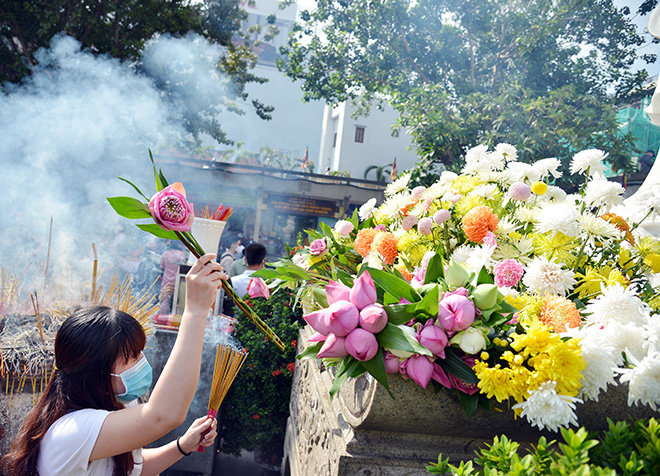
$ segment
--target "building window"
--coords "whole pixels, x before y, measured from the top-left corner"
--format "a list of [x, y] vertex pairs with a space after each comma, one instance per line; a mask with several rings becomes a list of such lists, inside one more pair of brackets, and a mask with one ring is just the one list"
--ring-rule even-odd
[[364, 143], [365, 127], [360, 126], [356, 126], [355, 135], [355, 142], [360, 143]]
[[335, 132], [333, 136], [333, 146], [331, 147], [335, 148], [336, 146], [337, 137], [337, 133]]

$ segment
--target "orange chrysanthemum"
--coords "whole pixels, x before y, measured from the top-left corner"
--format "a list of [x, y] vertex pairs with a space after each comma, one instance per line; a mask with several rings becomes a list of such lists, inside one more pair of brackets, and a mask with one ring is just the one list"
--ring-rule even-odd
[[406, 279], [409, 283], [412, 279], [412, 275], [408, 270], [405, 265], [401, 264], [395, 265], [395, 269], [399, 271], [404, 279]]
[[631, 245], [635, 245], [635, 240], [630, 230], [630, 227], [626, 220], [620, 216], [613, 213], [606, 213], [601, 216], [601, 218], [613, 224], [621, 231], [625, 232], [625, 238]]
[[358, 231], [357, 236], [354, 242], [354, 248], [362, 257], [366, 257], [371, 250], [372, 244], [376, 235], [379, 231], [373, 228], [366, 228]]
[[380, 232], [374, 237], [371, 249], [378, 252], [381, 256], [385, 264], [389, 265], [393, 264], [398, 255], [397, 244], [397, 240], [393, 234], [389, 232]]
[[488, 232], [494, 232], [497, 227], [499, 221], [497, 217], [488, 206], [480, 205], [467, 212], [463, 218], [462, 223], [463, 229], [469, 240], [479, 243], [481, 243]]
[[565, 332], [569, 328], [579, 327], [581, 320], [581, 316], [574, 303], [565, 297], [556, 295], [546, 295], [543, 300], [539, 316], [539, 320], [543, 323], [554, 329], [555, 332]]

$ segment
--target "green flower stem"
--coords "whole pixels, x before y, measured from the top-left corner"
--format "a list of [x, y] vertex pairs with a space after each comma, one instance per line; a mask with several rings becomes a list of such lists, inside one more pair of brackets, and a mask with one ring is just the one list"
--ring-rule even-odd
[[651, 214], [654, 210], [651, 208], [643, 218], [637, 223], [632, 226], [630, 231], [632, 232], [633, 231], [645, 221]]
[[[223, 289], [231, 298], [239, 308], [256, 326], [264, 334], [282, 351], [285, 349], [285, 345], [282, 341], [272, 330], [236, 293], [226, 280], [221, 280]], [[200, 258], [204, 253], [200, 247], [199, 251], [189, 240], [187, 236], [180, 232], [174, 232], [179, 239], [196, 258]]]

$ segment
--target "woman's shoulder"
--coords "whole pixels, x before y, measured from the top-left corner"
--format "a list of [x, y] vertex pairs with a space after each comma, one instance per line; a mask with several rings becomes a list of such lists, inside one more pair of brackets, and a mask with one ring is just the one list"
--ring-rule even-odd
[[96, 427], [100, 428], [105, 419], [110, 412], [106, 410], [94, 409], [82, 409], [67, 413], [53, 423], [48, 431], [55, 436], [62, 437], [68, 434], [81, 434], [83, 429], [89, 427]]

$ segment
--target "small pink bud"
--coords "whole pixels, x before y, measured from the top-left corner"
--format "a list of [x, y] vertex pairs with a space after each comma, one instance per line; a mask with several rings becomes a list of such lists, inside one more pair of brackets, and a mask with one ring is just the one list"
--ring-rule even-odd
[[433, 365], [427, 357], [419, 354], [415, 354], [407, 359], [406, 372], [409, 377], [424, 388], [426, 388], [432, 377], [434, 369]]
[[433, 218], [436, 224], [441, 224], [445, 222], [451, 218], [451, 214], [448, 209], [447, 211], [446, 209], [441, 209], [434, 213]]
[[364, 271], [358, 278], [354, 280], [353, 287], [350, 292], [350, 301], [360, 310], [371, 304], [375, 304], [377, 299], [377, 293], [374, 285], [373, 280], [368, 271]]
[[476, 315], [475, 306], [473, 302], [466, 297], [467, 291], [465, 288], [460, 288], [455, 291], [450, 293], [446, 293], [439, 304], [438, 323], [448, 332], [455, 332], [466, 329], [474, 322]]
[[356, 328], [351, 333], [346, 336], [345, 346], [348, 353], [360, 361], [369, 361], [377, 354], [379, 346], [374, 334], [366, 330], [360, 328]]
[[390, 352], [388, 351], [383, 352], [385, 364], [386, 373], [391, 374], [398, 373], [400, 368], [399, 366], [400, 362], [398, 357]]
[[347, 356], [348, 352], [346, 348], [345, 341], [346, 341], [345, 337], [338, 337], [331, 333], [327, 337], [317, 356], [319, 358], [342, 358]]
[[433, 325], [433, 320], [429, 319], [425, 325], [418, 330], [417, 338], [421, 345], [430, 350], [433, 354], [438, 356], [441, 358], [445, 358], [445, 354], [444, 350], [448, 343], [448, 338], [444, 330], [437, 326]]
[[386, 327], [388, 320], [387, 312], [380, 305], [369, 305], [360, 311], [359, 324], [362, 328], [374, 334], [381, 332]]

